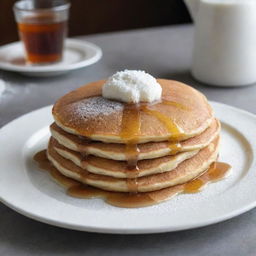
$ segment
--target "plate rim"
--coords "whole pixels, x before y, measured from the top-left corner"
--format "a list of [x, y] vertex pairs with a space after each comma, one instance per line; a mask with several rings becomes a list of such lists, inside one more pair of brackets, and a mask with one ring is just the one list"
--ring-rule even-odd
[[[85, 59], [81, 61], [63, 66], [55, 66], [55, 67], [51, 65], [33, 66], [23, 66], [11, 64], [9, 64], [9, 62], [0, 61], [0, 69], [4, 70], [17, 72], [34, 73], [58, 72], [63, 72], [70, 71], [91, 65], [95, 63], [100, 60], [103, 54], [101, 48], [93, 43], [89, 42], [86, 40], [67, 38], [65, 42], [64, 50], [66, 46], [67, 47], [77, 46], [81, 49], [89, 48], [90, 50], [94, 51], [94, 56], [88, 59]], [[17, 41], [7, 44], [6, 44], [0, 47], [0, 51], [6, 49], [4, 48], [13, 47], [23, 47], [21, 41]]]
[[[64, 221], [59, 221], [48, 219], [50, 218], [40, 216], [33, 213], [33, 214], [10, 203], [6, 200], [0, 194], [0, 200], [1, 202], [17, 212], [32, 219], [48, 224], [60, 227], [65, 228], [76, 230], [93, 232], [100, 233], [125, 234], [135, 234], [158, 233], [171, 232], [176, 231], [197, 228], [214, 224], [232, 218], [248, 211], [255, 207], [256, 207], [256, 199], [251, 203], [230, 212], [225, 215], [219, 216], [214, 218], [213, 220], [201, 222], [200, 224], [192, 223], [191, 225], [181, 226], [179, 228], [171, 229], [170, 225], [165, 227], [161, 226], [157, 228], [153, 227], [135, 228], [133, 227], [128, 229], [127, 228], [121, 228], [98, 227], [87, 225], [75, 225], [71, 223], [67, 223]], [[252, 113], [245, 110], [241, 109], [225, 104], [213, 101], [209, 102], [215, 107], [226, 107], [232, 110], [248, 116], [256, 121], [256, 115]], [[41, 108], [30, 112], [23, 115], [15, 119], [8, 123], [0, 129], [0, 139], [3, 131], [7, 127], [12, 125], [16, 122], [34, 113], [42, 111], [46, 109], [51, 109], [52, 105]]]

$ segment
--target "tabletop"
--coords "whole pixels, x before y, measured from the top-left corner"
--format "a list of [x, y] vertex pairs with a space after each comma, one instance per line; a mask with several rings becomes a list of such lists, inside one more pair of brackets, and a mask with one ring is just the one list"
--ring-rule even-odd
[[[87, 40], [96, 44], [103, 49], [103, 57], [101, 61], [91, 66], [61, 76], [46, 78], [37, 78], [27, 77], [14, 73], [1, 71], [0, 76], [6, 83], [6, 90], [0, 98], [0, 127], [21, 115], [36, 109], [53, 103], [63, 94], [88, 82], [108, 77], [118, 70], [131, 69], [142, 69], [156, 77], [179, 80], [188, 84], [202, 91], [209, 99], [238, 107], [256, 114], [256, 85], [236, 88], [211, 87], [196, 81], [191, 77], [189, 69], [191, 65], [193, 41], [193, 26], [188, 25], [174, 26], [152, 28], [79, 37], [82, 40]], [[93, 255], [121, 255], [125, 256], [130, 255], [173, 255], [177, 256], [190, 255], [199, 256], [203, 255], [212, 256], [222, 255], [229, 256], [256, 256], [256, 209], [232, 219], [218, 224], [192, 230], [168, 233], [147, 235], [108, 235], [67, 230], [55, 227], [32, 220], [17, 213], [0, 203], [0, 255], [16, 256], [31, 255]]]

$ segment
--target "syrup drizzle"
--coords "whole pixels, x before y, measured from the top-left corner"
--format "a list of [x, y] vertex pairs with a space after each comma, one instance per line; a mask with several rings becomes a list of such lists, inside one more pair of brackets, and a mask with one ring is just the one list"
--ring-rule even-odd
[[170, 154], [173, 155], [174, 155], [181, 151], [182, 148], [180, 143], [178, 142], [174, 143], [173, 141], [169, 141], [169, 145], [168, 145], [171, 151]]
[[83, 161], [87, 161], [86, 160], [88, 156], [87, 149], [90, 144], [93, 141], [90, 138], [83, 136], [78, 135], [78, 138], [83, 141], [83, 145], [81, 146], [78, 142], [78, 151], [81, 152], [82, 158], [83, 156]]
[[[167, 116], [156, 110], [149, 108], [154, 105], [154, 104], [141, 103], [139, 104], [126, 104], [123, 111], [122, 123], [121, 128], [120, 137], [126, 141], [126, 145], [125, 152], [127, 163], [127, 186], [130, 191], [137, 192], [138, 187], [137, 184], [137, 178], [139, 173], [138, 160], [138, 156], [140, 152], [138, 146], [138, 135], [140, 131], [140, 113], [142, 112], [146, 113], [155, 117], [164, 124], [170, 135], [170, 140], [169, 147], [171, 150], [171, 154], [175, 154], [180, 151], [181, 147], [180, 143], [173, 141], [180, 140], [183, 134], [179, 130], [176, 124]], [[156, 104], [161, 104], [170, 105], [183, 110], [188, 110], [188, 108], [182, 104], [171, 101], [164, 100], [161, 102]]]
[[124, 108], [123, 113], [121, 128], [120, 137], [126, 141], [125, 153], [127, 162], [126, 172], [128, 178], [126, 183], [129, 190], [133, 192], [137, 192], [138, 186], [137, 182], [137, 178], [139, 170], [138, 165], [138, 157], [139, 153], [138, 142], [138, 134], [140, 130], [140, 116], [139, 105], [135, 104], [126, 104]]
[[[155, 117], [164, 124], [168, 131], [170, 135], [169, 140], [169, 147], [171, 151], [170, 154], [172, 155], [176, 154], [181, 151], [181, 145], [178, 141], [182, 139], [183, 134], [179, 129], [175, 123], [175, 122], [165, 115], [156, 110], [154, 110], [150, 109], [150, 105], [146, 105], [142, 108], [144, 112], [154, 116]], [[188, 107], [182, 104], [164, 99], [162, 99], [161, 103], [158, 104], [170, 105], [172, 106], [180, 109], [186, 111], [190, 110]]]
[[[172, 155], [176, 154], [181, 151], [181, 144], [177, 141], [181, 139], [183, 135], [180, 131], [175, 122], [165, 115], [156, 110], [154, 110], [150, 109], [150, 105], [144, 105], [142, 109], [145, 113], [149, 114], [155, 117], [164, 124], [170, 135], [169, 140], [169, 147], [171, 151], [170, 154]], [[160, 104], [170, 105], [183, 110], [189, 110], [189, 108], [179, 103], [171, 101], [168, 101], [163, 99], [161, 103]]]
[[161, 103], [165, 105], [168, 105], [173, 106], [180, 109], [187, 111], [191, 109], [187, 106], [183, 105], [183, 104], [172, 101], [166, 100], [167, 99], [162, 99]]
[[215, 182], [226, 177], [229, 172], [231, 166], [225, 163], [221, 162], [217, 162], [213, 163], [207, 171], [203, 174], [197, 178], [184, 184], [178, 185], [171, 187], [152, 192], [138, 193], [129, 193], [113, 192], [105, 191], [100, 189], [85, 185], [79, 182], [64, 176], [53, 166], [47, 158], [46, 154], [46, 150], [39, 152], [34, 156], [34, 160], [38, 163], [39, 167], [44, 170], [49, 171], [50, 174], [57, 183], [63, 186], [67, 189], [67, 193], [71, 196], [79, 198], [102, 198], [108, 203], [115, 206], [128, 208], [132, 208], [143, 207], [153, 205], [161, 202], [171, 198], [176, 195], [182, 193], [196, 193], [201, 191], [206, 185], [210, 183]]
[[164, 124], [166, 128], [171, 135], [170, 139], [175, 140], [180, 138], [182, 134], [179, 130], [176, 124], [167, 116], [163, 114], [156, 110], [151, 109], [147, 106], [143, 106], [142, 109], [142, 111], [146, 113], [155, 117]]

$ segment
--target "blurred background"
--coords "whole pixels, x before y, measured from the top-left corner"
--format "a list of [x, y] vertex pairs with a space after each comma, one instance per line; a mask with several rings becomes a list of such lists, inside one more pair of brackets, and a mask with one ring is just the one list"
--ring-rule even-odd
[[[140, 28], [174, 24], [190, 23], [192, 21], [182, 0], [131, 0], [127, 1], [113, 0], [71, 0], [71, 5], [69, 25], [69, 36], [73, 36], [91, 34], [114, 31]], [[13, 5], [16, 0], [0, 0], [0, 31], [2, 31], [0, 38], [0, 45], [18, 40], [18, 36], [12, 8]]]

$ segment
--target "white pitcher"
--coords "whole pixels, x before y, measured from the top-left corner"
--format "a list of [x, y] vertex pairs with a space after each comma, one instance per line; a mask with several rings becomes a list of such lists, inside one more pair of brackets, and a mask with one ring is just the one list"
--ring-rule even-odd
[[221, 86], [239, 86], [251, 84], [256, 82], [256, 0], [184, 0], [190, 12], [195, 24], [195, 34], [193, 58], [192, 71], [192, 75], [198, 80], [209, 84]]

